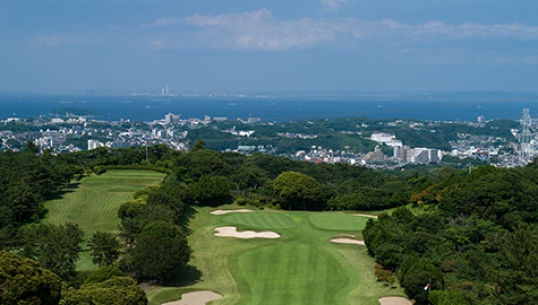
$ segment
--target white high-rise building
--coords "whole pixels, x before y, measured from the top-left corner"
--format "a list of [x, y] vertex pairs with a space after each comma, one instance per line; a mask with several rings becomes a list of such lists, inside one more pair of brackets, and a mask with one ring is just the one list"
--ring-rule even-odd
[[180, 119], [180, 115], [176, 115], [171, 113], [169, 113], [165, 115], [164, 123], [169, 124], [178, 123]]
[[97, 140], [88, 140], [88, 150], [96, 149], [96, 148], [105, 146], [104, 143], [101, 142]]
[[169, 90], [169, 85], [166, 85], [166, 89], [165, 93], [166, 95], [170, 95]]
[[437, 162], [439, 161], [438, 154], [438, 150], [436, 149], [422, 148], [413, 148], [415, 149], [410, 149], [405, 151], [405, 162], [414, 163], [421, 163], [423, 164], [428, 163]]

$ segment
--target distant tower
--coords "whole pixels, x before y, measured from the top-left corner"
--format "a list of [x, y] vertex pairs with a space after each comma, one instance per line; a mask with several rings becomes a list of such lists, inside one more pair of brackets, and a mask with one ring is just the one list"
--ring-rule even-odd
[[532, 120], [530, 116], [528, 108], [524, 108], [522, 114], [520, 121], [521, 127], [521, 133], [519, 134], [520, 150], [520, 163], [523, 165], [528, 164], [531, 160], [531, 143], [532, 135], [530, 129], [531, 123], [532, 125]]
[[167, 95], [171, 94], [169, 92], [169, 85], [166, 85], [166, 90], [165, 94]]

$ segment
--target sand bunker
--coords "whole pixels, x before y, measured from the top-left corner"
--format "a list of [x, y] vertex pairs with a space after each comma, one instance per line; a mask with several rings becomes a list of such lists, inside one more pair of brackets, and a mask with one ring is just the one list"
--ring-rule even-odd
[[215, 300], [221, 299], [222, 296], [212, 291], [208, 290], [200, 291], [186, 293], [182, 294], [181, 300], [171, 302], [167, 303], [163, 303], [162, 305], [204, 305], [208, 302]]
[[260, 232], [250, 231], [237, 232], [237, 227], [227, 226], [225, 227], [219, 227], [214, 229], [219, 232], [214, 234], [215, 236], [230, 237], [234, 237], [243, 239], [258, 238], [272, 238], [272, 239], [281, 237], [276, 232], [268, 231], [264, 231]]
[[378, 299], [381, 305], [411, 305], [413, 304], [409, 299], [402, 297], [384, 297]]
[[240, 213], [253, 212], [253, 210], [243, 209], [239, 209], [237, 210], [215, 210], [210, 212], [210, 214], [215, 215], [221, 215], [229, 213]]
[[360, 240], [353, 239], [349, 238], [334, 238], [330, 240], [332, 241], [330, 242], [337, 243], [348, 244], [352, 244], [365, 245], [364, 241]]
[[362, 214], [358, 213], [360, 214], [352, 214], [355, 216], [365, 217], [374, 218], [378, 218], [378, 216], [366, 214]]

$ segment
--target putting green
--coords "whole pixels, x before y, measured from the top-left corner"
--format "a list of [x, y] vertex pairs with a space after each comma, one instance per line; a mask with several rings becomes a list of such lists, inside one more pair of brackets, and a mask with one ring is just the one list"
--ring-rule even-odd
[[297, 225], [287, 216], [281, 212], [262, 212], [258, 211], [253, 213], [240, 213], [230, 214], [223, 217], [223, 221], [228, 222], [232, 225], [237, 225], [242, 227], [251, 228], [274, 229], [288, 228], [292, 228]]
[[328, 251], [316, 245], [305, 243], [287, 243], [274, 246], [258, 248], [230, 258], [231, 269], [235, 270], [234, 274], [238, 282], [247, 284], [238, 287], [241, 298], [239, 304], [309, 304], [313, 305], [338, 304], [345, 304], [345, 294], [343, 290], [351, 280], [335, 252]]
[[322, 229], [340, 231], [362, 231], [364, 228], [368, 219], [367, 217], [363, 217], [355, 216], [349, 214], [341, 213], [333, 212], [335, 213], [309, 213], [308, 220], [316, 227]]

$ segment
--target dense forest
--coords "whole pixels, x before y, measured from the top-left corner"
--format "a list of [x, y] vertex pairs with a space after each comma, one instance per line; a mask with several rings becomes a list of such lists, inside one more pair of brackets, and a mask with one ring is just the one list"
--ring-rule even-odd
[[[189, 152], [175, 151], [162, 145], [140, 148], [109, 149], [105, 147], [89, 151], [54, 156], [47, 151], [40, 153], [31, 142], [20, 153], [6, 152], [0, 153], [0, 230], [0, 304], [14, 304], [12, 300], [25, 300], [30, 304], [73, 304], [111, 304], [147, 304], [147, 299], [135, 280], [167, 281], [167, 274], [180, 272], [190, 259], [190, 250], [186, 240], [189, 205], [211, 206], [232, 203], [254, 207], [291, 210], [375, 210], [394, 209], [391, 214], [381, 214], [377, 220], [370, 219], [363, 233], [369, 252], [376, 259], [379, 279], [384, 280], [384, 274], [394, 274], [416, 304], [487, 304], [533, 304], [537, 288], [535, 270], [538, 239], [538, 166], [533, 163], [523, 168], [506, 169], [483, 166], [463, 170], [447, 167], [431, 175], [409, 170], [398, 174], [343, 164], [313, 164], [257, 153], [249, 156], [206, 149], [204, 141], [198, 141]], [[88, 175], [98, 175], [112, 169], [142, 169], [159, 171], [168, 174], [163, 183], [137, 191], [131, 200], [122, 204], [117, 212], [121, 225], [119, 235], [97, 231], [87, 242], [93, 261], [101, 268], [91, 272], [77, 272], [75, 265], [81, 252], [84, 233], [76, 224], [68, 223], [61, 225], [42, 224], [44, 201], [51, 198], [73, 181]], [[431, 283], [430, 289], [423, 289], [427, 283]]]
[[[433, 304], [531, 304], [535, 303], [536, 277], [535, 271], [538, 235], [538, 200], [537, 168], [534, 163], [524, 168], [506, 169], [483, 166], [476, 169], [467, 175], [448, 168], [438, 174], [422, 191], [411, 196], [410, 201], [417, 206], [422, 207], [423, 213], [414, 214], [405, 208], [399, 208], [392, 215], [382, 214], [377, 221], [370, 220], [363, 233], [367, 248], [383, 269], [397, 272], [402, 285], [410, 297], [416, 299], [418, 304], [426, 304], [428, 299]], [[431, 290], [421, 289], [431, 281]]]

